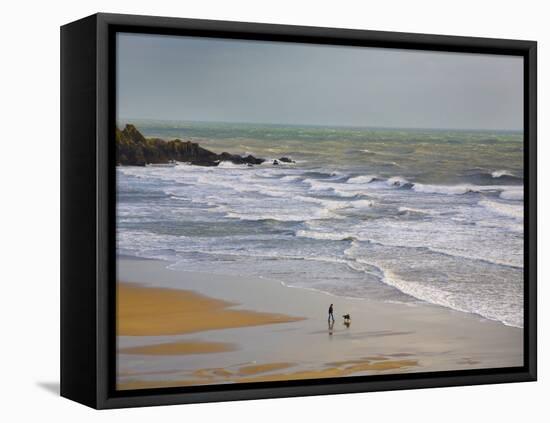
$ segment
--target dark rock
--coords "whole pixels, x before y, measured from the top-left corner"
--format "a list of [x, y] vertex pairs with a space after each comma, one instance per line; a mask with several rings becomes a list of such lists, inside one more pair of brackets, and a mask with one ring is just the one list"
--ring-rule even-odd
[[214, 167], [218, 166], [220, 162], [218, 161], [211, 161], [195, 160], [188, 162], [193, 165], [210, 167]]
[[129, 124], [121, 131], [116, 128], [116, 155], [117, 165], [125, 165], [144, 166], [147, 164], [165, 164], [173, 162], [187, 162], [194, 165], [205, 166], [218, 166], [221, 161], [229, 161], [236, 164], [262, 164], [265, 160], [260, 158], [256, 158], [251, 155], [243, 157], [225, 152], [219, 155], [201, 147], [196, 143], [189, 141], [183, 141], [178, 139], [167, 141], [157, 138], [145, 138], [137, 129], [134, 125]]
[[265, 163], [265, 159], [259, 158], [255, 158], [254, 156], [250, 155], [248, 155], [248, 156], [244, 158], [245, 162], [249, 164], [258, 165], [263, 163], [264, 161]]
[[279, 164], [278, 160], [274, 159], [276, 160], [273, 160], [273, 165], [279, 165]]
[[295, 161], [287, 157], [282, 157], [278, 159], [280, 162], [287, 163], [295, 163]]
[[219, 155], [220, 160], [225, 161], [229, 161], [235, 164], [243, 164], [258, 165], [264, 162], [265, 160], [260, 158], [256, 158], [251, 155], [244, 157], [238, 155], [234, 155], [224, 152]]

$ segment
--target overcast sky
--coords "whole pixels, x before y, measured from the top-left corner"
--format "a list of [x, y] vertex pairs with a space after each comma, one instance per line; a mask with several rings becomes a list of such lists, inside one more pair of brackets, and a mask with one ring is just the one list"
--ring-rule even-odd
[[495, 129], [523, 129], [523, 63], [520, 57], [301, 44], [133, 34], [117, 34], [117, 83], [118, 117], [122, 119], [144, 119], [359, 126], [418, 128]]

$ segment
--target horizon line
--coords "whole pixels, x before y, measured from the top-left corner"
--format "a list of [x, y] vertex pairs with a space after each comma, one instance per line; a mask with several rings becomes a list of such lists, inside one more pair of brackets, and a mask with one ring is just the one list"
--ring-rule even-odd
[[262, 122], [230, 121], [208, 120], [187, 120], [169, 119], [147, 118], [123, 118], [116, 118], [117, 123], [124, 120], [126, 124], [132, 121], [174, 122], [179, 123], [214, 123], [229, 124], [279, 126], [304, 127], [335, 128], [375, 129], [390, 130], [422, 130], [455, 131], [479, 131], [488, 132], [492, 131], [497, 132], [518, 132], [525, 133], [523, 128], [469, 128], [431, 127], [391, 126], [356, 125], [334, 124], [323, 124], [301, 123]]

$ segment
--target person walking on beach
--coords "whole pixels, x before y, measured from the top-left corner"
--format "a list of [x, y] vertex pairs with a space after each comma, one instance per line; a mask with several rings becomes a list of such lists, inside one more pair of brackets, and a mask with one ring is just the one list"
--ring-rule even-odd
[[328, 318], [329, 322], [331, 319], [333, 323], [335, 321], [333, 311], [333, 304], [330, 304], [330, 306], [328, 310]]

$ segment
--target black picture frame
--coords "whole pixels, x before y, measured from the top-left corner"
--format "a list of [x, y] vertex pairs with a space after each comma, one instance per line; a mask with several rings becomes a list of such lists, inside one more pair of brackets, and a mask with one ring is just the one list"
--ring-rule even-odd
[[[112, 408], [299, 396], [513, 382], [534, 381], [537, 376], [537, 222], [536, 166], [537, 112], [537, 43], [526, 41], [280, 25], [110, 14], [99, 13], [61, 27], [61, 395], [94, 408]], [[524, 204], [525, 228], [524, 363], [523, 367], [367, 376], [327, 379], [119, 391], [114, 390], [115, 364], [115, 175], [114, 148], [116, 92], [114, 35], [119, 31], [130, 32], [308, 43], [514, 55], [524, 57], [524, 163], [525, 199]]]

